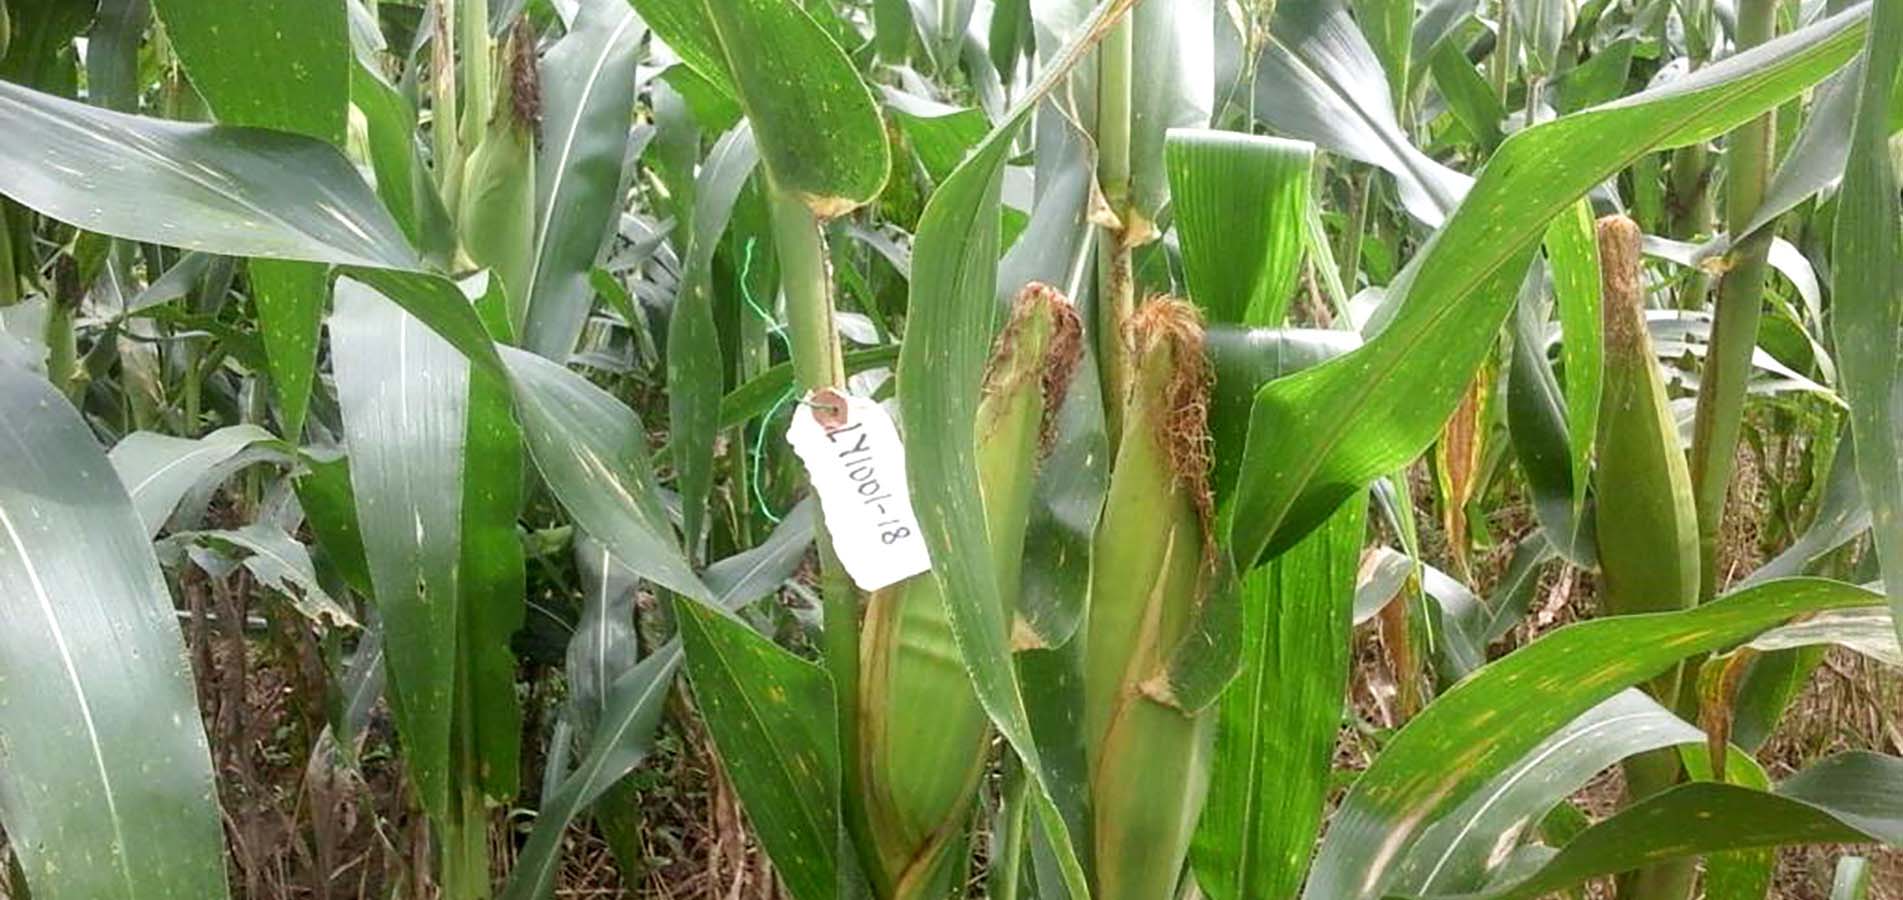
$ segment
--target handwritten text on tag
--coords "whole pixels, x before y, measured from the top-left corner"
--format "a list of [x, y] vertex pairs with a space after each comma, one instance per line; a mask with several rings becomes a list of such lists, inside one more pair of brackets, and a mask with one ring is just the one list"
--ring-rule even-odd
[[806, 467], [819, 498], [825, 523], [839, 558], [854, 582], [863, 590], [875, 590], [929, 570], [931, 561], [911, 504], [905, 470], [904, 449], [891, 418], [875, 401], [826, 389], [811, 393], [796, 409], [786, 437]]

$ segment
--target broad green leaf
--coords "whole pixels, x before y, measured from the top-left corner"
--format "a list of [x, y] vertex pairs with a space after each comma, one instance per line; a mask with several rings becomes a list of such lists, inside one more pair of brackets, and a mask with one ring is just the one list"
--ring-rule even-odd
[[1206, 330], [1205, 347], [1215, 377], [1209, 418], [1214, 458], [1212, 484], [1219, 502], [1232, 490], [1239, 470], [1253, 400], [1262, 385], [1270, 381], [1316, 365], [1361, 346], [1360, 336], [1353, 331], [1285, 328], [1255, 328], [1243, 329], [1215, 326]]
[[[544, 791], [544, 802], [528, 842], [519, 853], [503, 900], [539, 900], [550, 895], [561, 858], [562, 838], [571, 821], [636, 767], [651, 747], [653, 736], [661, 721], [664, 703], [682, 658], [682, 642], [673, 639], [617, 678], [605, 691], [601, 711], [583, 760], [552, 790]], [[721, 609], [736, 610], [762, 597], [792, 575], [810, 546], [813, 532], [812, 506], [803, 503], [757, 548], [715, 563], [707, 572], [707, 580], [716, 586], [715, 601]]]
[[1561, 803], [1605, 769], [1634, 754], [1669, 746], [1703, 742], [1704, 734], [1637, 689], [1628, 689], [1597, 705], [1562, 727], [1425, 830], [1400, 867], [1393, 890], [1410, 893], [1449, 893], [1483, 888], [1506, 860], [1500, 851], [1533, 830], [1554, 806]]
[[729, 97], [737, 96], [719, 36], [702, 0], [631, 0], [632, 4], [657, 37], [695, 73], [713, 89]]
[[738, 97], [753, 128], [763, 161], [777, 188], [796, 194], [821, 219], [839, 216], [874, 199], [886, 182], [890, 165], [888, 143], [875, 99], [846, 55], [800, 4], [777, 0], [700, 0], [719, 40]]
[[1460, 46], [1453, 42], [1445, 42], [1433, 53], [1431, 65], [1436, 85], [1454, 116], [1483, 150], [1492, 151], [1503, 138], [1501, 126], [1507, 115], [1493, 89], [1473, 66]]
[[[517, 527], [523, 503], [524, 465], [522, 435], [512, 415], [510, 385], [498, 373], [469, 365], [462, 472], [460, 569], [458, 574], [457, 705], [456, 727], [462, 732], [456, 752], [465, 778], [473, 781], [491, 801], [505, 802], [517, 792], [523, 715], [515, 691], [516, 660], [510, 641], [524, 623], [526, 603], [525, 551]], [[508, 338], [508, 301], [500, 278], [490, 274], [465, 281], [464, 290], [481, 294], [474, 298], [477, 309], [498, 336]]]
[[109, 109], [136, 112], [139, 105], [139, 47], [150, 18], [149, 4], [144, 0], [82, 0], [88, 7], [96, 7], [94, 18], [88, 31], [85, 58], [88, 98], [95, 105]]
[[375, 177], [377, 195], [413, 246], [421, 248], [432, 263], [445, 264], [453, 251], [454, 237], [449, 215], [423, 161], [416, 135], [416, 113], [410, 101], [374, 67], [375, 59], [366, 60], [360, 55], [351, 67], [351, 103], [363, 115], [366, 149]]
[[188, 536], [195, 541], [229, 546], [244, 554], [243, 564], [261, 585], [284, 595], [298, 612], [320, 626], [358, 626], [356, 619], [324, 590], [318, 582], [315, 568], [305, 547], [278, 527], [262, 522], [255, 522], [237, 529], [196, 532]]
[[148, 538], [156, 536], [184, 498], [210, 476], [227, 474], [231, 462], [243, 463], [242, 455], [254, 448], [280, 455], [283, 445], [269, 432], [254, 425], [232, 425], [212, 432], [198, 439], [179, 438], [154, 432], [135, 432], [120, 440], [108, 455], [133, 504]]
[[[332, 458], [307, 453], [302, 471], [295, 474], [293, 482], [299, 501], [322, 556], [317, 562], [327, 562], [350, 588], [367, 598], [373, 598], [374, 594], [352, 494], [347, 458], [337, 454]], [[381, 628], [378, 624], [374, 629], [381, 641]]]
[[1799, 93], [1846, 62], [1861, 36], [1868, 10], [1861, 6], [1709, 66], [1659, 88], [1518, 132], [1501, 145], [1462, 204], [1388, 292], [1398, 312], [1363, 348], [1309, 371], [1269, 384], [1259, 393], [1251, 421], [1248, 454], [1231, 520], [1236, 558], [1246, 561], [1291, 544], [1348, 496], [1418, 455], [1430, 444], [1491, 349], [1545, 225], [1599, 183], [1649, 150], [1706, 140]]
[[568, 369], [528, 352], [503, 347], [503, 359], [510, 372], [518, 416], [529, 452], [548, 486], [581, 528], [606, 545], [622, 564], [667, 589], [704, 601], [712, 599], [708, 590], [694, 574], [677, 542], [657, 492], [646, 443], [647, 435], [635, 413], [611, 395]]
[[583, 533], [576, 536], [573, 554], [581, 581], [582, 611], [565, 653], [569, 708], [573, 711], [577, 734], [585, 745], [605, 713], [608, 694], [614, 681], [635, 666], [638, 660], [638, 636], [635, 629], [635, 603], [639, 577], [616, 560], [606, 546]]
[[344, 3], [309, 3], [302, 0], [261, 0], [245, 5], [242, 15], [233, 15], [229, 5], [213, 0], [155, 0], [156, 11], [172, 48], [190, 76], [191, 83], [221, 122], [303, 134], [336, 146], [344, 144], [350, 60], [346, 10]]
[[605, 702], [603, 715], [585, 756], [554, 792], [546, 794], [531, 836], [516, 856], [515, 867], [501, 896], [505, 900], [543, 900], [552, 894], [561, 856], [563, 837], [570, 823], [616, 782], [638, 765], [651, 749], [682, 654], [680, 642], [675, 639], [650, 655], [614, 682]]
[[1353, 500], [1287, 554], [1244, 575], [1242, 583], [1242, 663], [1236, 679], [1219, 699], [1218, 728], [1208, 797], [1194, 839], [1192, 862], [1198, 886], [1212, 898], [1292, 897], [1301, 884], [1321, 822], [1352, 661], [1352, 611], [1356, 573], [1365, 532], [1365, 504]]
[[1871, 511], [1874, 542], [1899, 635], [1903, 639], [1903, 416], [1899, 416], [1899, 398], [1903, 398], [1903, 299], [1903, 202], [1899, 202], [1897, 177], [1888, 143], [1887, 106], [1896, 70], [1903, 65], [1903, 8], [1894, 3], [1878, 3], [1872, 20], [1857, 98], [1833, 238], [1832, 326], [1842, 391], [1850, 407], [1849, 421], [1864, 499]]
[[723, 762], [761, 842], [789, 893], [798, 900], [824, 900], [835, 896], [838, 873], [840, 755], [831, 682], [824, 669], [795, 656], [739, 622], [700, 604], [677, 601], [674, 605], [686, 651], [687, 668], [698, 704]]
[[709, 496], [714, 480], [713, 466], [726, 367], [714, 313], [712, 258], [740, 195], [760, 159], [750, 131], [743, 126], [722, 136], [706, 159], [696, 185], [694, 222], [682, 284], [668, 326], [667, 364], [670, 440], [689, 559], [700, 557]]
[[1215, 100], [1214, 67], [1214, 16], [1217, 4], [1200, 0], [1142, 0], [1130, 14], [1133, 27], [1130, 74], [1130, 199], [1137, 214], [1144, 220], [1156, 222], [1170, 200], [1171, 179], [1165, 163], [1166, 134], [1173, 128], [1208, 128]]
[[618, 190], [634, 105], [636, 52], [643, 30], [641, 19], [624, 0], [587, 0], [581, 3], [573, 28], [541, 60], [542, 109], [541, 140], [536, 156], [537, 215], [529, 281], [531, 285], [521, 345], [559, 363], [567, 362], [595, 297], [587, 279], [623, 201]]
[[1590, 879], [1686, 856], [1803, 843], [1864, 843], [1903, 844], [1903, 759], [1854, 750], [1830, 757], [1769, 791], [1705, 781], [1683, 785], [1643, 801], [1586, 830], [1533, 873], [1507, 886], [1460, 896], [1474, 900], [1531, 900]]
[[1236, 323], [1271, 327], [1280, 325], [1293, 294], [1303, 259], [1301, 234], [1309, 197], [1314, 155], [1313, 144], [1227, 132], [1179, 129], [1171, 131], [1165, 148], [1178, 233], [1190, 299], [1202, 308], [1211, 323]]
[[401, 307], [417, 320], [455, 348], [476, 367], [500, 376], [507, 373], [485, 320], [456, 283], [438, 275], [362, 267], [349, 267], [343, 271], [348, 278], [370, 287]]
[[1903, 647], [1899, 646], [1890, 609], [1883, 607], [1867, 608], [1820, 614], [1801, 621], [1769, 631], [1757, 637], [1748, 646], [1761, 651], [1774, 651], [1827, 644], [1845, 647], [1893, 668], [1903, 669]]
[[899, 361], [898, 398], [906, 428], [907, 460], [916, 511], [934, 562], [933, 577], [939, 580], [955, 638], [981, 704], [1024, 765], [1032, 783], [1033, 806], [1074, 894], [1086, 894], [1069, 831], [1054, 803], [1017, 680], [980, 494], [976, 460], [976, 411], [998, 310], [999, 200], [1004, 163], [1017, 132], [1030, 110], [1129, 7], [1129, 0], [1106, 0], [987, 138], [936, 190], [921, 217], [914, 246], [909, 319]]
[[0, 134], [33, 135], [33, 140], [0, 140], [0, 192], [35, 211], [90, 231], [117, 237], [224, 254], [411, 269], [421, 265], [398, 227], [341, 152], [312, 138], [250, 128], [172, 122], [106, 111], [0, 81]]
[[0, 683], [7, 685], [0, 707], [0, 745], [6, 748], [5, 778], [0, 778], [0, 820], [34, 897], [44, 900], [192, 900], [227, 897], [223, 837], [210, 756], [169, 591], [132, 504], [83, 419], [52, 386], [30, 371], [0, 365], [0, 552]]
[[255, 259], [248, 264], [249, 279], [260, 332], [279, 405], [279, 423], [285, 434], [294, 438], [301, 434], [316, 374], [319, 338], [330, 283], [324, 265], [309, 262]]
[[1720, 649], [1804, 613], [1869, 605], [1876, 596], [1855, 586], [1819, 579], [1786, 579], [1755, 586], [1692, 610], [1599, 619], [1568, 626], [1485, 666], [1444, 693], [1398, 732], [1343, 800], [1322, 845], [1304, 896], [1308, 900], [1354, 900], [1385, 896], [1408, 852], [1430, 823], [1466, 799], [1566, 723], [1597, 704], [1692, 655]]
[[1255, 97], [1256, 114], [1278, 133], [1306, 140], [1385, 170], [1394, 176], [1409, 214], [1430, 226], [1439, 225], [1470, 184], [1469, 178], [1432, 160], [1411, 143], [1398, 121], [1387, 74], [1341, 0], [1277, 4], [1269, 44], [1260, 58]]
[[438, 822], [447, 812], [453, 782], [451, 732], [456, 696], [465, 451], [470, 365], [457, 350], [375, 289], [347, 277], [336, 284], [336, 309], [330, 319], [336, 385], [350, 457], [350, 472], [360, 531], [383, 625], [393, 707], [404, 742], [406, 760], [423, 807]]
[[1536, 519], [1555, 548], [1574, 564], [1589, 568], [1598, 565], [1593, 509], [1574, 506], [1579, 491], [1574, 480], [1573, 463], [1583, 454], [1590, 458], [1591, 440], [1572, 441], [1567, 421], [1568, 409], [1546, 353], [1548, 326], [1544, 302], [1544, 266], [1536, 260], [1523, 283], [1513, 317], [1513, 337], [1507, 373], [1505, 417], [1512, 449], [1526, 481]]
[[1604, 375], [1606, 348], [1602, 310], [1600, 257], [1590, 202], [1579, 200], [1570, 211], [1559, 215], [1548, 229], [1544, 242], [1561, 329], [1567, 433], [1580, 438], [1572, 442], [1569, 462], [1573, 488], [1571, 513], [1576, 523], [1583, 514], [1591, 468], [1591, 447], [1585, 436], [1597, 434]]

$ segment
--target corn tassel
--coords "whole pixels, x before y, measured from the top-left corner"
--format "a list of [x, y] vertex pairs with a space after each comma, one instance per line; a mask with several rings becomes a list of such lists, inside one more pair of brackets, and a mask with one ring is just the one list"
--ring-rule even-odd
[[513, 333], [520, 335], [526, 315], [536, 215], [535, 155], [539, 116], [539, 83], [537, 79], [533, 35], [524, 22], [520, 23], [506, 45], [507, 70], [496, 86], [498, 99], [467, 161], [459, 197], [457, 220], [466, 254], [476, 264], [490, 268], [503, 283], [509, 299], [509, 317]]
[[[874, 593], [866, 615], [861, 644], [860, 789], [867, 825], [862, 852], [878, 894], [885, 899], [950, 896], [966, 855], [963, 840], [986, 764], [991, 734], [988, 720], [972, 689], [935, 579], [921, 576]], [[1036, 466], [1047, 441], [1048, 423], [1081, 351], [1081, 328], [1071, 304], [1053, 289], [1033, 283], [1020, 296], [988, 367], [978, 418], [979, 475], [1002, 598], [1013, 607]]]
[[[1700, 583], [1697, 521], [1687, 460], [1647, 331], [1640, 275], [1640, 234], [1636, 223], [1622, 216], [1608, 216], [1598, 222], [1605, 335], [1605, 382], [1597, 444], [1598, 551], [1604, 609], [1614, 615], [1685, 609], [1696, 604]], [[1634, 756], [1624, 764], [1628, 799], [1637, 801], [1672, 786], [1680, 780], [1680, 765], [1675, 747]], [[1621, 884], [1621, 898], [1685, 898], [1696, 870], [1691, 863], [1673, 862], [1642, 870]], [[1678, 706], [1681, 672], [1676, 666], [1649, 684], [1650, 693], [1669, 709]]]
[[1198, 606], [1212, 583], [1206, 409], [1209, 375], [1202, 351], [1202, 329], [1193, 306], [1175, 299], [1155, 299], [1132, 315], [1128, 335], [1131, 369], [1122, 422], [1123, 432], [1093, 553], [1091, 601], [1085, 649], [1085, 728], [1091, 787], [1095, 873], [1094, 896], [1103, 900], [1167, 900], [1174, 895], [1206, 789], [1214, 721], [1207, 709], [1191, 714], [1173, 703], [1161, 684], [1173, 651], [1197, 621]]

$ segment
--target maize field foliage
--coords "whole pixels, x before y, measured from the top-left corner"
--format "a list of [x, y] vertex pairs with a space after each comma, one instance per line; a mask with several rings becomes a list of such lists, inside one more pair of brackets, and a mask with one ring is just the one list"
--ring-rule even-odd
[[[1898, 730], [1778, 769], [1761, 755], [1829, 653], [1903, 669], [1903, 3], [1865, 0], [0, 0], [0, 895], [47, 900], [324, 896], [534, 900], [555, 895], [583, 835], [605, 843], [625, 885], [651, 875], [656, 755], [700, 754], [771, 870], [759, 896], [1085, 900], [1618, 897], [1627, 900], [1771, 898], [1780, 846], [1860, 844], [1817, 877], [1839, 898], [1896, 896], [1903, 790]], [[786, 435], [798, 417], [843, 416], [845, 396], [882, 404], [904, 440], [878, 477], [908, 496], [929, 569], [867, 591], [847, 564], [891, 552], [822, 508]], [[259, 875], [233, 798], [256, 785], [242, 713], [255, 689], [291, 696], [283, 839], [307, 848], [302, 894]], [[320, 786], [394, 770], [374, 819], [382, 863], [337, 860]], [[258, 689], [258, 658], [295, 659], [292, 683]], [[1590, 815], [1572, 800], [1608, 778], [1616, 786]]]

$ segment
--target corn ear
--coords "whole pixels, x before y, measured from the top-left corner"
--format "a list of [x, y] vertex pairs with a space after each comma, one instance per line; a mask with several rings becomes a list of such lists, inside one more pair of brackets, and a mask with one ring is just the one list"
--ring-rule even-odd
[[[876, 891], [885, 899], [949, 896], [965, 857], [963, 839], [984, 770], [991, 736], [989, 722], [970, 685], [936, 579], [921, 576], [873, 593], [861, 633], [860, 790], [872, 853], [866, 861]], [[1049, 412], [1060, 400], [1081, 350], [1081, 327], [1072, 305], [1054, 289], [1033, 283], [1020, 295], [987, 369], [977, 429], [980, 481], [1001, 592], [1007, 604], [1014, 603], [1034, 475], [1048, 431]]]
[[535, 157], [539, 115], [539, 94], [533, 36], [524, 23], [518, 25], [505, 46], [506, 76], [497, 80], [497, 101], [467, 161], [458, 198], [457, 221], [466, 255], [477, 264], [491, 269], [507, 291], [512, 332], [520, 335], [526, 317], [536, 214]]
[[1086, 753], [1090, 769], [1096, 896], [1102, 900], [1163, 900], [1173, 896], [1207, 785], [1214, 721], [1207, 708], [1188, 711], [1165, 688], [1174, 649], [1198, 627], [1200, 606], [1214, 583], [1206, 412], [1209, 377], [1202, 350], [1203, 330], [1194, 307], [1178, 299], [1152, 299], [1133, 314], [1129, 324], [1130, 381], [1121, 419], [1123, 432], [1093, 553], [1090, 614], [1085, 639], [1085, 701]]
[[1605, 342], [1605, 382], [1597, 444], [1598, 512], [1602, 594], [1609, 613], [1618, 614], [1684, 609], [1696, 603], [1699, 583], [1697, 532], [1688, 465], [1647, 330], [1640, 281], [1639, 232], [1635, 223], [1622, 216], [1608, 216], [1597, 223], [1601, 251]]
[[[1688, 465], [1645, 323], [1638, 225], [1624, 216], [1608, 216], [1598, 221], [1605, 341], [1605, 379], [1597, 439], [1598, 557], [1601, 568], [1601, 596], [1606, 610], [1614, 615], [1688, 608], [1696, 603], [1699, 590], [1699, 554], [1696, 517]], [[1675, 747], [1630, 757], [1624, 765], [1628, 799], [1639, 800], [1677, 784], [1681, 772]], [[1684, 898], [1696, 867], [1666, 862], [1631, 875], [1621, 889], [1621, 897]], [[1651, 682], [1650, 693], [1668, 708], [1678, 705], [1680, 670], [1676, 667]]]

